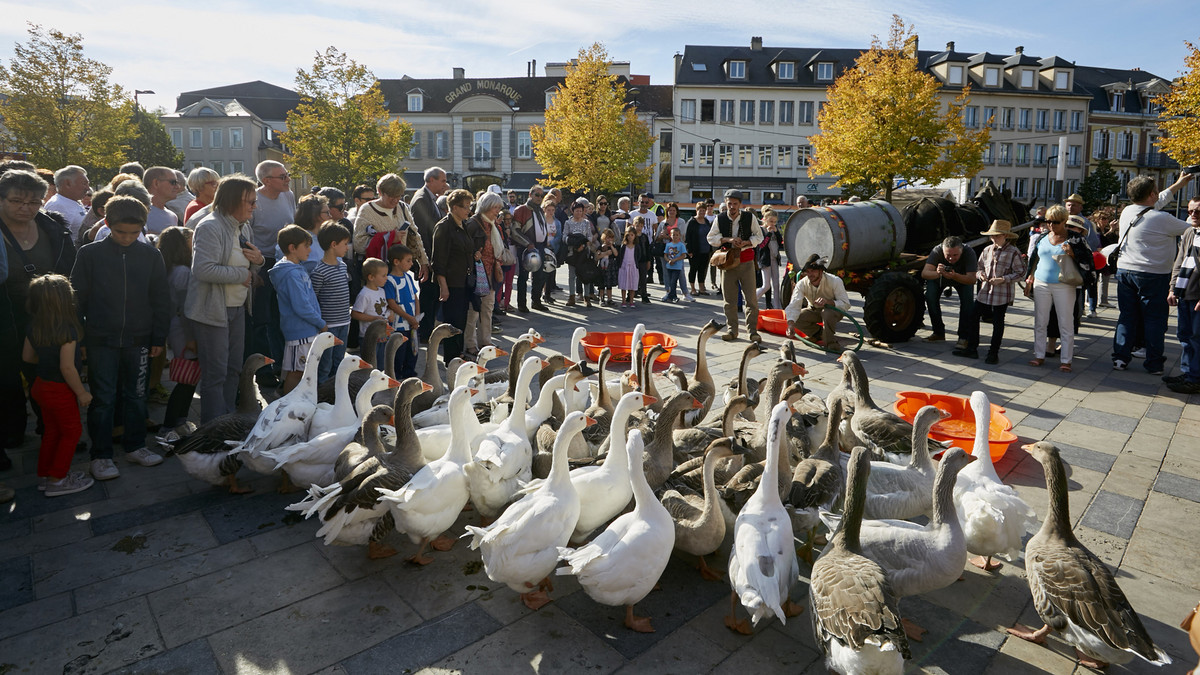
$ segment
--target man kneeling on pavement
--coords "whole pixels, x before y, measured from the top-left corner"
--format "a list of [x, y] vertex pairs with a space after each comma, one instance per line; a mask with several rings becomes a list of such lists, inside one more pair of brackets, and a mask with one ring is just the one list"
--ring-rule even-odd
[[829, 351], [841, 352], [841, 346], [836, 336], [837, 325], [850, 307], [850, 301], [842, 281], [838, 276], [825, 274], [826, 264], [817, 254], [812, 254], [802, 267], [804, 276], [799, 282], [785, 311], [790, 333], [794, 337], [797, 330], [812, 339], [820, 332], [819, 342]]

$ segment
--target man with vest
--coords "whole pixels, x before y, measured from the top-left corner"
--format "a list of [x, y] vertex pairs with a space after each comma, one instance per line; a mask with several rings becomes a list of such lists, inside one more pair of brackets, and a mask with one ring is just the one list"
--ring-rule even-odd
[[722, 295], [728, 332], [721, 338], [726, 341], [737, 340], [738, 331], [737, 308], [739, 284], [744, 297], [747, 329], [752, 342], [761, 341], [757, 329], [758, 309], [756, 292], [756, 272], [755, 249], [765, 238], [758, 220], [752, 212], [742, 210], [743, 195], [739, 190], [731, 189], [724, 193], [725, 212], [718, 214], [715, 227], [710, 229], [708, 241], [714, 249], [719, 248], [739, 257], [739, 263], [735, 266], [725, 270], [722, 281]]
[[[525, 268], [522, 257], [525, 251], [535, 250], [544, 255], [549, 235], [541, 205], [546, 191], [541, 186], [535, 185], [530, 189], [528, 201], [513, 212], [514, 228], [510, 236], [521, 252], [516, 260], [519, 267], [517, 290], [518, 310], [522, 313], [528, 313], [530, 304], [536, 311], [549, 311], [542, 301], [546, 275], [540, 270], [531, 272]], [[529, 280], [532, 274], [532, 302], [527, 306], [527, 296]]]

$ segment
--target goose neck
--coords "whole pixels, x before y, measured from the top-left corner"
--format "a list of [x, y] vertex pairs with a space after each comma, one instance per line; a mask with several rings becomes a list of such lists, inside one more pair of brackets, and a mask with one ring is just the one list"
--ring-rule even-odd
[[853, 454], [848, 471], [848, 482], [849, 490], [846, 495], [845, 510], [842, 526], [843, 544], [846, 549], [856, 552], [860, 552], [860, 533], [865, 507], [869, 466], [865, 451], [860, 451]]
[[937, 470], [933, 488], [932, 521], [940, 525], [952, 522], [957, 522], [957, 518], [953, 493], [958, 471], [954, 469], [953, 471], [944, 457]]
[[1055, 455], [1042, 462], [1047, 486], [1049, 509], [1049, 516], [1045, 519], [1041, 528], [1043, 532], [1048, 532], [1069, 540], [1074, 538], [1071, 528], [1068, 495], [1068, 483], [1065, 469], [1061, 460]]

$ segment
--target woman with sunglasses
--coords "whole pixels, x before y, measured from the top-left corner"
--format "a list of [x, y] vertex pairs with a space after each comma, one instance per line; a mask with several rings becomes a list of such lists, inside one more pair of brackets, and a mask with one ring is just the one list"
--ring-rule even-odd
[[1082, 287], [1059, 282], [1060, 266], [1055, 256], [1064, 255], [1073, 260], [1086, 281], [1087, 276], [1093, 273], [1092, 253], [1082, 233], [1069, 231], [1067, 227], [1068, 213], [1065, 207], [1057, 204], [1048, 208], [1046, 216], [1050, 231], [1036, 241], [1031, 254], [1025, 294], [1033, 297], [1035, 306], [1034, 357], [1028, 364], [1037, 368], [1044, 364], [1047, 351], [1047, 333], [1052, 307], [1055, 311], [1061, 340], [1060, 363], [1059, 369], [1064, 372], [1071, 372], [1074, 347], [1076, 299], [1077, 290]]

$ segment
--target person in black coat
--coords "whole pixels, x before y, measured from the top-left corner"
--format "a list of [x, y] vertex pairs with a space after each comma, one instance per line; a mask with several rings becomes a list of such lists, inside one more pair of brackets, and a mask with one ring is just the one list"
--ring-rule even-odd
[[[709, 213], [710, 205], [705, 201], [696, 203], [696, 215], [687, 222], [685, 229], [684, 243], [690, 258], [688, 277], [691, 293], [695, 295], [709, 295], [705, 282], [708, 275], [709, 263], [713, 247], [707, 241], [708, 232], [713, 223]], [[700, 285], [697, 291], [697, 281]]]

